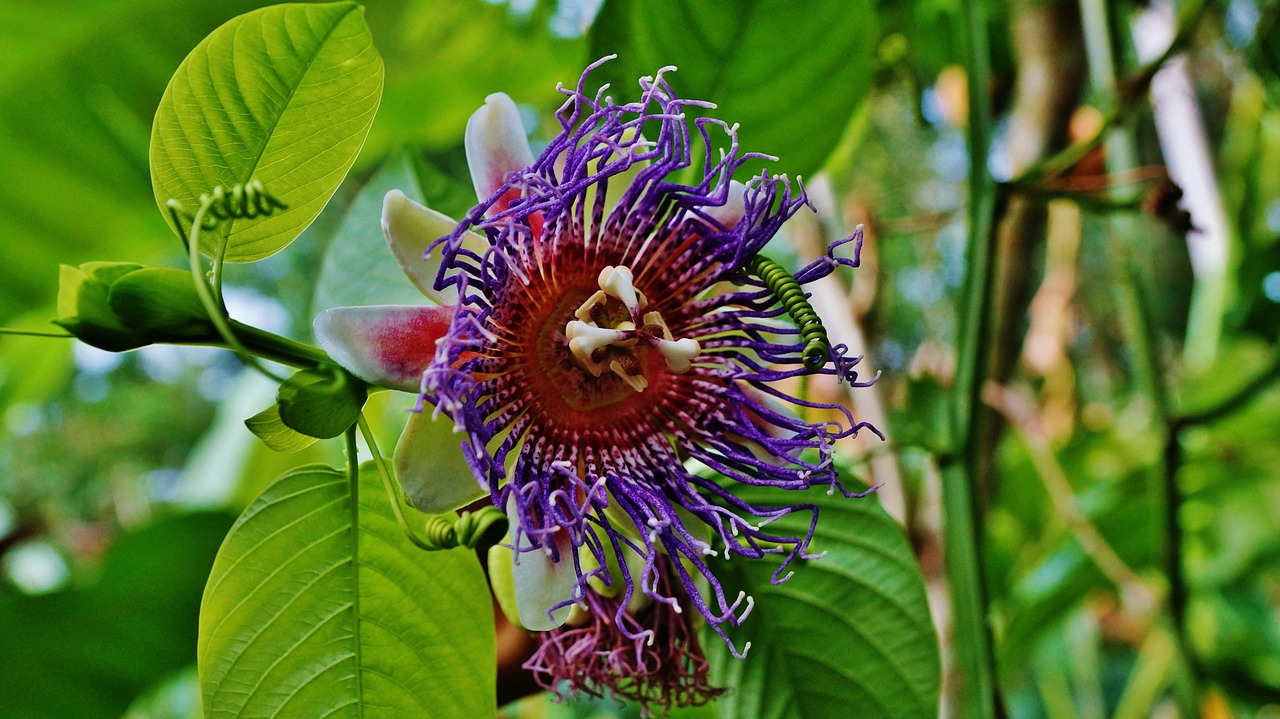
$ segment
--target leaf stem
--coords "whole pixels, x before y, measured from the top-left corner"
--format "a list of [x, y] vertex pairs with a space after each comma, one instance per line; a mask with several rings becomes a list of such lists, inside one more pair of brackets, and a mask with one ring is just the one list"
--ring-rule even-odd
[[408, 523], [402, 508], [392, 475], [379, 449], [374, 436], [362, 411], [357, 420], [357, 424], [368, 445], [377, 469], [384, 485], [389, 503], [396, 520], [402, 531], [412, 544], [429, 552], [440, 548], [420, 538]]

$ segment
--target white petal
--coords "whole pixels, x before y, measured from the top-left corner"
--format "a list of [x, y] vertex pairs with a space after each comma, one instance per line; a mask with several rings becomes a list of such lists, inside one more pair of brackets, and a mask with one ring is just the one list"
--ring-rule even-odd
[[413, 392], [419, 392], [422, 373], [434, 358], [436, 341], [447, 332], [454, 312], [453, 306], [419, 307], [395, 305], [332, 308], [319, 314], [312, 325], [320, 345], [334, 361], [361, 379], [377, 386]]
[[[527, 629], [533, 631], [547, 631], [563, 625], [569, 617], [572, 605], [566, 604], [552, 611], [552, 607], [570, 600], [577, 577], [572, 556], [574, 548], [566, 532], [558, 532], [552, 536], [558, 545], [560, 561], [556, 562], [542, 549], [513, 552], [512, 571], [520, 623]], [[513, 498], [508, 500], [507, 511], [510, 524], [509, 541], [515, 538], [520, 519], [515, 513], [515, 502]], [[528, 547], [528, 537], [521, 537], [521, 547]]]
[[459, 445], [461, 436], [453, 431], [453, 424], [447, 417], [433, 418], [429, 408], [425, 412], [411, 414], [396, 446], [393, 460], [396, 477], [409, 504], [422, 512], [433, 514], [458, 509], [488, 494], [488, 490], [480, 485], [463, 456]]
[[504, 182], [505, 176], [510, 172], [528, 167], [534, 162], [523, 124], [514, 103], [505, 93], [493, 93], [486, 98], [486, 103], [473, 114], [467, 124], [465, 135], [465, 151], [477, 196], [482, 201], [488, 199]]
[[[445, 215], [415, 202], [398, 190], [393, 190], [385, 196], [382, 218], [382, 226], [390, 248], [408, 277], [425, 295], [441, 304], [457, 304], [456, 288], [450, 287], [438, 292], [433, 287], [443, 254], [439, 247], [424, 259], [428, 247], [437, 239], [452, 233], [458, 223]], [[485, 238], [469, 231], [464, 237], [464, 246], [475, 251], [482, 251], [487, 245]]]
[[746, 186], [742, 183], [731, 179], [728, 191], [728, 196], [726, 202], [723, 206], [701, 208], [704, 213], [720, 222], [727, 229], [731, 229], [741, 221], [745, 213], [745, 196]]

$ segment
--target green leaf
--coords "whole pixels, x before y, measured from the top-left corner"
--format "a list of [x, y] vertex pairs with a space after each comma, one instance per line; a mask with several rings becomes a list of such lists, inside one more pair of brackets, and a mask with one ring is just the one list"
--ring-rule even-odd
[[496, 710], [495, 643], [492, 612], [484, 577], [473, 553], [462, 549], [427, 553], [417, 550], [405, 538], [390, 511], [387, 496], [375, 472], [362, 468], [358, 489], [338, 470], [312, 465], [278, 478], [242, 515], [222, 545], [209, 580], [200, 614], [199, 668], [207, 719], [254, 716], [355, 718], [426, 716], [441, 719], [493, 716]]
[[249, 418], [244, 421], [245, 426], [265, 444], [271, 449], [278, 452], [289, 453], [302, 450], [314, 443], [317, 439], [289, 428], [283, 421], [276, 403], [259, 413]]
[[[940, 678], [937, 640], [928, 609], [922, 576], [905, 536], [874, 498], [854, 499], [827, 495], [822, 487], [782, 498], [768, 488], [747, 488], [737, 494], [744, 500], [769, 507], [779, 500], [811, 502], [821, 510], [812, 551], [827, 553], [820, 559], [796, 563], [794, 577], [778, 586], [770, 580], [781, 559], [716, 561], [712, 567], [728, 591], [743, 590], [756, 601], [753, 612], [740, 628], [728, 632], [738, 648], [751, 641], [752, 647], [745, 660], [736, 660], [713, 632], [702, 632], [704, 647], [712, 666], [712, 683], [734, 689], [717, 701], [721, 716], [742, 719], [802, 719], [847, 716], [850, 707], [856, 707], [859, 719], [891, 718], [914, 719], [936, 716]], [[777, 522], [780, 530], [804, 533], [810, 516], [799, 512]]]
[[679, 70], [667, 77], [679, 97], [716, 102], [718, 107], [709, 113], [730, 124], [739, 123], [742, 148], [778, 156], [777, 172], [809, 174], [819, 169], [840, 139], [848, 121], [867, 93], [874, 68], [877, 25], [872, 3], [841, 0], [816, 0], [799, 9], [788, 0], [751, 0], [741, 3], [695, 2], [691, 0], [609, 0], [595, 23], [592, 38], [592, 57], [616, 53], [620, 58], [602, 69], [604, 78], [613, 81], [612, 96], [633, 100], [638, 93], [636, 79], [672, 64]]
[[166, 519], [121, 538], [111, 549], [96, 583], [50, 595], [28, 596], [0, 588], [0, 691], [5, 719], [48, 719], [55, 716], [83, 719], [118, 719], [134, 699], [160, 677], [193, 663], [200, 593], [218, 545], [233, 521], [230, 514], [196, 514]]
[[345, 2], [321, 5], [295, 4], [272, 6], [234, 18], [208, 36], [183, 61], [165, 91], [153, 125], [150, 158], [155, 197], [162, 210], [173, 197], [194, 213], [201, 194], [258, 179], [289, 208], [266, 218], [226, 221], [202, 237], [201, 247], [211, 255], [225, 237], [228, 261], [251, 261], [267, 257], [289, 244], [318, 214], [355, 161], [374, 118], [382, 91], [383, 66], [364, 20], [362, 7]]
[[334, 365], [298, 371], [280, 386], [277, 396], [277, 406], [282, 423], [287, 427], [310, 437], [325, 439], [336, 437], [356, 423], [366, 398], [366, 385]]
[[397, 304], [424, 305], [423, 295], [406, 276], [389, 247], [383, 233], [381, 222], [384, 196], [391, 190], [398, 189], [411, 199], [421, 203], [423, 197], [408, 157], [402, 153], [393, 157], [362, 187], [344, 216], [326, 252], [315, 287], [312, 315], [332, 307]]

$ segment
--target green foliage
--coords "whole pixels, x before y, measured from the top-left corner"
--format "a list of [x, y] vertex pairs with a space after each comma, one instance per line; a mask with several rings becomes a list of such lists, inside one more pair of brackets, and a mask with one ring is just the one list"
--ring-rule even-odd
[[199, 664], [207, 719], [248, 716], [307, 717], [429, 716], [466, 719], [495, 713], [494, 640], [491, 611], [485, 581], [473, 554], [465, 550], [424, 553], [411, 545], [395, 522], [376, 472], [366, 465], [356, 483], [336, 469], [312, 465], [286, 474], [269, 487], [240, 517], [218, 553], [201, 606]]
[[636, 79], [672, 64], [680, 70], [668, 78], [679, 97], [716, 102], [715, 116], [731, 124], [741, 123], [741, 147], [777, 156], [781, 160], [772, 171], [806, 175], [818, 170], [839, 141], [858, 104], [866, 98], [874, 66], [877, 20], [871, 3], [828, 0], [806, 3], [802, 9], [784, 0], [754, 0], [744, 3], [706, 3], [683, 0], [611, 0], [604, 5], [592, 36], [592, 56], [618, 53], [619, 59], [599, 71], [612, 83], [611, 94], [621, 100], [634, 100]]
[[168, 518], [124, 537], [113, 547], [102, 566], [100, 580], [47, 596], [20, 596], [8, 587], [0, 591], [0, 665], [0, 694], [6, 719], [48, 719], [52, 717], [75, 717], [79, 719], [118, 719], [136, 696], [167, 673], [181, 669], [193, 662], [200, 593], [218, 544], [231, 524], [231, 517], [223, 514], [199, 514]]
[[[734, 659], [717, 635], [704, 631], [701, 639], [713, 669], [713, 683], [734, 689], [716, 702], [721, 716], [742, 719], [801, 719], [840, 716], [857, 706], [859, 717], [914, 719], [935, 714], [940, 675], [938, 647], [920, 574], [912, 551], [900, 529], [874, 498], [848, 499], [814, 488], [803, 498], [817, 507], [821, 515], [810, 552], [826, 554], [819, 559], [794, 563], [794, 576], [778, 586], [771, 579], [780, 561], [714, 561], [710, 564], [729, 592], [743, 590], [756, 601], [750, 620], [728, 634], [740, 649], [749, 641], [753, 647], [744, 661]], [[737, 493], [743, 500], [769, 507], [778, 496], [766, 489], [755, 488]], [[794, 513], [776, 523], [781, 531], [803, 532], [811, 517]]]
[[347, 209], [324, 256], [318, 276], [315, 280], [315, 295], [311, 315], [332, 307], [392, 304], [424, 304], [424, 297], [407, 278], [388, 247], [381, 225], [383, 199], [389, 190], [400, 189], [412, 200], [424, 202], [407, 155], [401, 153], [389, 160], [365, 183]]
[[307, 436], [324, 439], [337, 437], [356, 423], [367, 396], [367, 386], [342, 369], [330, 365], [298, 371], [280, 386], [277, 395], [277, 406], [280, 419], [285, 426]]
[[[151, 168], [156, 200], [163, 210], [167, 201], [174, 198], [193, 212], [202, 193], [259, 180], [289, 208], [268, 218], [239, 224], [232, 220], [202, 239], [202, 249], [212, 256], [224, 240], [228, 261], [252, 261], [266, 257], [285, 247], [316, 217], [354, 163], [372, 123], [382, 91], [383, 66], [359, 6], [352, 2], [321, 5], [278, 5], [243, 15], [223, 25], [197, 46], [178, 69], [165, 91], [154, 123], [151, 144]], [[181, 236], [186, 228], [174, 227]]]
[[279, 405], [274, 404], [259, 413], [245, 420], [244, 425], [265, 444], [270, 448], [278, 452], [288, 453], [302, 450], [314, 443], [318, 439], [288, 427], [281, 417]]

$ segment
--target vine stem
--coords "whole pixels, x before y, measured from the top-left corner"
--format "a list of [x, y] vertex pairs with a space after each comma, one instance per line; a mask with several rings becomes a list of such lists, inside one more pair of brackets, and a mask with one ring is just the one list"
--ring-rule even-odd
[[396, 520], [402, 531], [412, 544], [423, 550], [432, 551], [440, 548], [424, 541], [416, 533], [408, 523], [402, 508], [392, 475], [379, 449], [375, 438], [368, 424], [363, 412], [357, 418], [357, 425], [367, 444], [373, 457], [374, 462], [383, 483], [389, 503]]
[[987, 168], [992, 122], [987, 93], [990, 75], [989, 43], [983, 1], [967, 0], [963, 4], [965, 60], [968, 82], [969, 209], [966, 256], [966, 279], [959, 314], [960, 325], [951, 422], [957, 442], [954, 450], [941, 458], [945, 557], [952, 607], [955, 684], [952, 690], [961, 716], [970, 719], [992, 719], [995, 715], [994, 657], [986, 617], [985, 585], [979, 531], [983, 525], [977, 495], [976, 418], [982, 409], [977, 400], [982, 384], [989, 309], [991, 304], [996, 186]]
[[71, 334], [63, 332], [62, 333], [50, 331], [30, 330], [25, 330], [16, 328], [0, 327], [0, 335], [26, 336], [52, 338], [74, 338], [75, 336]]
[[[204, 274], [200, 257], [199, 242], [205, 219], [215, 200], [211, 197], [204, 201], [195, 214], [187, 242], [189, 263], [196, 292], [210, 320], [229, 348], [236, 352], [243, 362], [273, 381], [283, 382], [284, 378], [278, 376], [262, 365], [253, 354], [240, 342], [231, 326], [231, 321], [224, 306], [219, 301]], [[220, 257], [223, 253], [223, 248], [217, 253]]]

